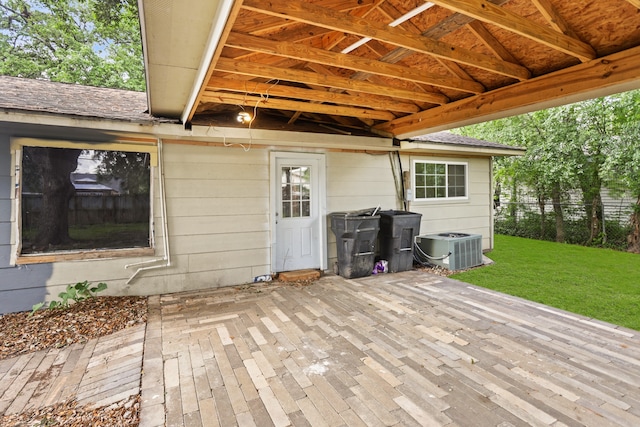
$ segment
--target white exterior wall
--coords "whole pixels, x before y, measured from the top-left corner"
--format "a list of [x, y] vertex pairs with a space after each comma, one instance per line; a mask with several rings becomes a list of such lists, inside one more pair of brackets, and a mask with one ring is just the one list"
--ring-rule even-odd
[[[255, 276], [270, 273], [269, 186], [269, 151], [262, 149], [252, 149], [247, 152], [238, 147], [214, 147], [174, 144], [164, 144], [164, 167], [171, 267], [141, 273], [138, 286], [145, 289], [144, 293], [170, 292], [193, 289], [214, 288], [251, 282]], [[157, 245], [160, 249], [163, 242], [160, 224], [160, 217], [156, 215], [156, 227]], [[156, 192], [155, 213], [159, 213], [160, 198]]]
[[432, 234], [446, 232], [459, 232], [473, 234], [481, 234], [483, 238], [483, 250], [492, 249], [493, 218], [492, 201], [491, 162], [489, 158], [432, 157], [425, 157], [417, 155], [403, 157], [403, 164], [410, 165], [413, 160], [421, 160], [449, 162], [464, 162], [468, 164], [468, 198], [461, 200], [436, 200], [412, 202], [409, 207], [410, 212], [422, 213], [420, 234]]
[[398, 209], [395, 185], [388, 153], [379, 154], [347, 153], [331, 152], [327, 154], [327, 209], [328, 265], [331, 270], [337, 261], [336, 238], [330, 228], [330, 213], [380, 207], [384, 209]]
[[[87, 280], [93, 283], [106, 282], [109, 287], [106, 294], [129, 295], [144, 295], [236, 285], [251, 282], [255, 276], [271, 273], [271, 229], [269, 208], [271, 193], [269, 157], [271, 150], [282, 151], [280, 147], [243, 149], [236, 145], [231, 147], [163, 143], [163, 158], [171, 266], [141, 272], [128, 286], [126, 281], [136, 272], [136, 266], [125, 269], [125, 265], [155, 258], [121, 258], [36, 264], [17, 267], [8, 265], [10, 232], [16, 219], [12, 179], [13, 172], [8, 161], [2, 162], [3, 170], [0, 176], [0, 227], [3, 232], [0, 272], [0, 312], [25, 310], [43, 299], [52, 300], [69, 284]], [[326, 160], [327, 213], [368, 208], [402, 209], [397, 197], [389, 153], [376, 154], [308, 149], [314, 153], [324, 153]], [[469, 200], [411, 203], [409, 210], [422, 214], [421, 234], [449, 231], [483, 234], [485, 250], [490, 245], [491, 223], [490, 159], [472, 159], [429, 157], [433, 160], [469, 161]], [[159, 175], [156, 167], [153, 181], [156, 260], [163, 257], [164, 240], [160, 206]], [[327, 215], [327, 243], [328, 267], [330, 271], [336, 260], [335, 238]], [[402, 166], [405, 171], [410, 170], [412, 156], [402, 155]], [[9, 153], [9, 141], [6, 137], [0, 144], [5, 153]]]

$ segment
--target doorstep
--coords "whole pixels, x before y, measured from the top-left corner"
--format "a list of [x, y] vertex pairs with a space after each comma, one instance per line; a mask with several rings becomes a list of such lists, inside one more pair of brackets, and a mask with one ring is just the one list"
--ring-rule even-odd
[[319, 270], [309, 269], [302, 270], [298, 270], [292, 271], [282, 272], [278, 274], [278, 280], [285, 282], [290, 282], [310, 280], [315, 280], [321, 278], [321, 273]]

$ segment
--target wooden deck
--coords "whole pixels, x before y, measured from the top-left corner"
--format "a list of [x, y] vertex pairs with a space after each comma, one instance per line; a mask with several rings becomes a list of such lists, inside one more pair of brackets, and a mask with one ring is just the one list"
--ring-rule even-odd
[[422, 272], [413, 271], [354, 280], [329, 275], [304, 288], [274, 283], [262, 286], [152, 297], [150, 318], [145, 345], [141, 427], [161, 425], [176, 426], [482, 426], [640, 426], [640, 340], [637, 332]]

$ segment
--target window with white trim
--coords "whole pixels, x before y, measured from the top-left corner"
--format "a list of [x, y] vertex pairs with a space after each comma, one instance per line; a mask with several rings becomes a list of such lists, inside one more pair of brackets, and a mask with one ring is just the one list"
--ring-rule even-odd
[[17, 138], [12, 141], [16, 156], [16, 200], [19, 214], [18, 231], [19, 240], [18, 255], [63, 254], [67, 257], [73, 253], [133, 249], [138, 250], [153, 249], [152, 218], [151, 167], [157, 164], [157, 150], [155, 145], [148, 144], [106, 143], [82, 144], [63, 141], [52, 141], [23, 138]]
[[413, 165], [413, 183], [415, 200], [452, 199], [459, 199], [468, 197], [467, 188], [467, 171], [468, 167], [467, 163], [449, 162], [438, 162], [418, 160], [414, 160]]

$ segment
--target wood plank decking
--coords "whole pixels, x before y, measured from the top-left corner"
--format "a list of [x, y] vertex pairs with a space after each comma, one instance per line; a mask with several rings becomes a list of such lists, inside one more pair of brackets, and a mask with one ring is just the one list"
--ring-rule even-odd
[[640, 340], [637, 332], [437, 276], [413, 271], [352, 280], [330, 275], [305, 288], [280, 284], [153, 297], [145, 345], [141, 427], [161, 425], [176, 426], [495, 426], [640, 426]]

